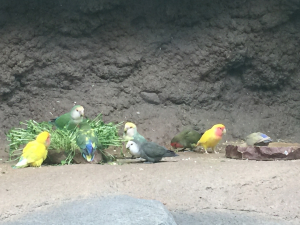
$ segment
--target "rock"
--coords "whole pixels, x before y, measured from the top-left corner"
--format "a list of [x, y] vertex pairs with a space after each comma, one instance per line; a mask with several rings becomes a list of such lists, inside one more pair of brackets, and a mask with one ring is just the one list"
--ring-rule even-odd
[[160, 100], [157, 94], [156, 93], [142, 92], [140, 94], [143, 99], [147, 102], [153, 104], [160, 104]]
[[[57, 152], [56, 150], [52, 150], [52, 149], [48, 151], [48, 156], [44, 162], [44, 163], [49, 164], [60, 164], [61, 162], [66, 160], [66, 154], [63, 152]], [[90, 163], [88, 162], [84, 159], [79, 151], [76, 151], [75, 155], [73, 158], [73, 163], [78, 164], [96, 164], [101, 162], [102, 160], [102, 155], [98, 150], [95, 154], [94, 160], [91, 162]]]
[[176, 225], [173, 215], [167, 210], [161, 202], [154, 200], [139, 199], [127, 196], [119, 196], [98, 198], [96, 197], [89, 199], [79, 200], [60, 204], [59, 206], [55, 206], [48, 208], [44, 211], [38, 210], [15, 220], [11, 221], [11, 224], [20, 224], [24, 225], [29, 224], [44, 224], [47, 220], [47, 224], [62, 224], [62, 220], [66, 224], [94, 224], [113, 225], [117, 224], [128, 225]]
[[300, 148], [299, 146], [295, 146], [273, 147], [268, 146], [252, 147], [244, 147], [231, 145], [227, 145], [225, 149], [225, 155], [227, 158], [240, 159], [245, 159], [261, 161], [264, 160], [289, 160], [300, 159]]

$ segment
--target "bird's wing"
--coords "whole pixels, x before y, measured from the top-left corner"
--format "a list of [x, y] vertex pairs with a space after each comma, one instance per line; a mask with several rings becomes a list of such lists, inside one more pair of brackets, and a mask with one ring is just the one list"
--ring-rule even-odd
[[163, 156], [167, 150], [163, 147], [153, 142], [148, 142], [141, 145], [141, 150], [149, 157], [153, 158]]
[[38, 143], [35, 144], [30, 146], [30, 148], [26, 149], [26, 151], [22, 154], [23, 158], [26, 158], [28, 163], [31, 163], [41, 159], [45, 159], [47, 155], [47, 150], [45, 145]]

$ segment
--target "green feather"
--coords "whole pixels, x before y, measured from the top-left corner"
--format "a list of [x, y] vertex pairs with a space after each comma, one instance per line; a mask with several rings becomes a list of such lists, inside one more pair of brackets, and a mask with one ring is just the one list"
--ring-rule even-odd
[[90, 142], [92, 143], [93, 149], [94, 150], [92, 155], [97, 148], [98, 144], [98, 138], [95, 131], [91, 127], [85, 120], [84, 122], [82, 122], [78, 125], [79, 127], [78, 133], [76, 138], [76, 142], [78, 146], [81, 150], [83, 152], [87, 151], [86, 149], [86, 145]]
[[191, 149], [195, 148], [195, 147], [197, 143], [200, 139], [203, 134], [202, 132], [201, 134], [194, 130], [189, 128], [188, 128], [175, 135], [175, 136], [171, 141], [171, 143], [178, 143], [184, 147], [182, 148], [191, 148]]
[[71, 111], [60, 116], [55, 119], [54, 119], [50, 122], [55, 125], [57, 128], [62, 129], [66, 128], [67, 130], [71, 130], [75, 128], [78, 124], [78, 121], [76, 124], [75, 120], [74, 122], [71, 116], [71, 112], [76, 109], [80, 105], [75, 105], [71, 110]]

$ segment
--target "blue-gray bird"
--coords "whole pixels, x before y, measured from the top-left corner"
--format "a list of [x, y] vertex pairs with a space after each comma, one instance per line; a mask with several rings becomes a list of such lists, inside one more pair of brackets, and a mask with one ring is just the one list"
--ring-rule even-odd
[[164, 147], [157, 144], [153, 142], [145, 142], [140, 145], [139, 145], [133, 141], [128, 141], [126, 145], [126, 149], [127, 148], [130, 150], [131, 154], [136, 155], [134, 154], [139, 153], [141, 158], [145, 159], [147, 163], [154, 163], [159, 161], [164, 157], [172, 157], [179, 156], [174, 152], [169, 150]]

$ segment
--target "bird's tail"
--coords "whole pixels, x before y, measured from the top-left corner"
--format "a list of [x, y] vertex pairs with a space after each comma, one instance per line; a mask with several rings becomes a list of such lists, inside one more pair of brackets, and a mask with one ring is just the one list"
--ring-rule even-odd
[[22, 157], [21, 157], [19, 161], [13, 168], [22, 168], [27, 166], [28, 164], [27, 159], [26, 159]]
[[169, 150], [167, 150], [165, 154], [164, 153], [163, 157], [171, 157], [180, 156], [178, 155], [173, 151]]

